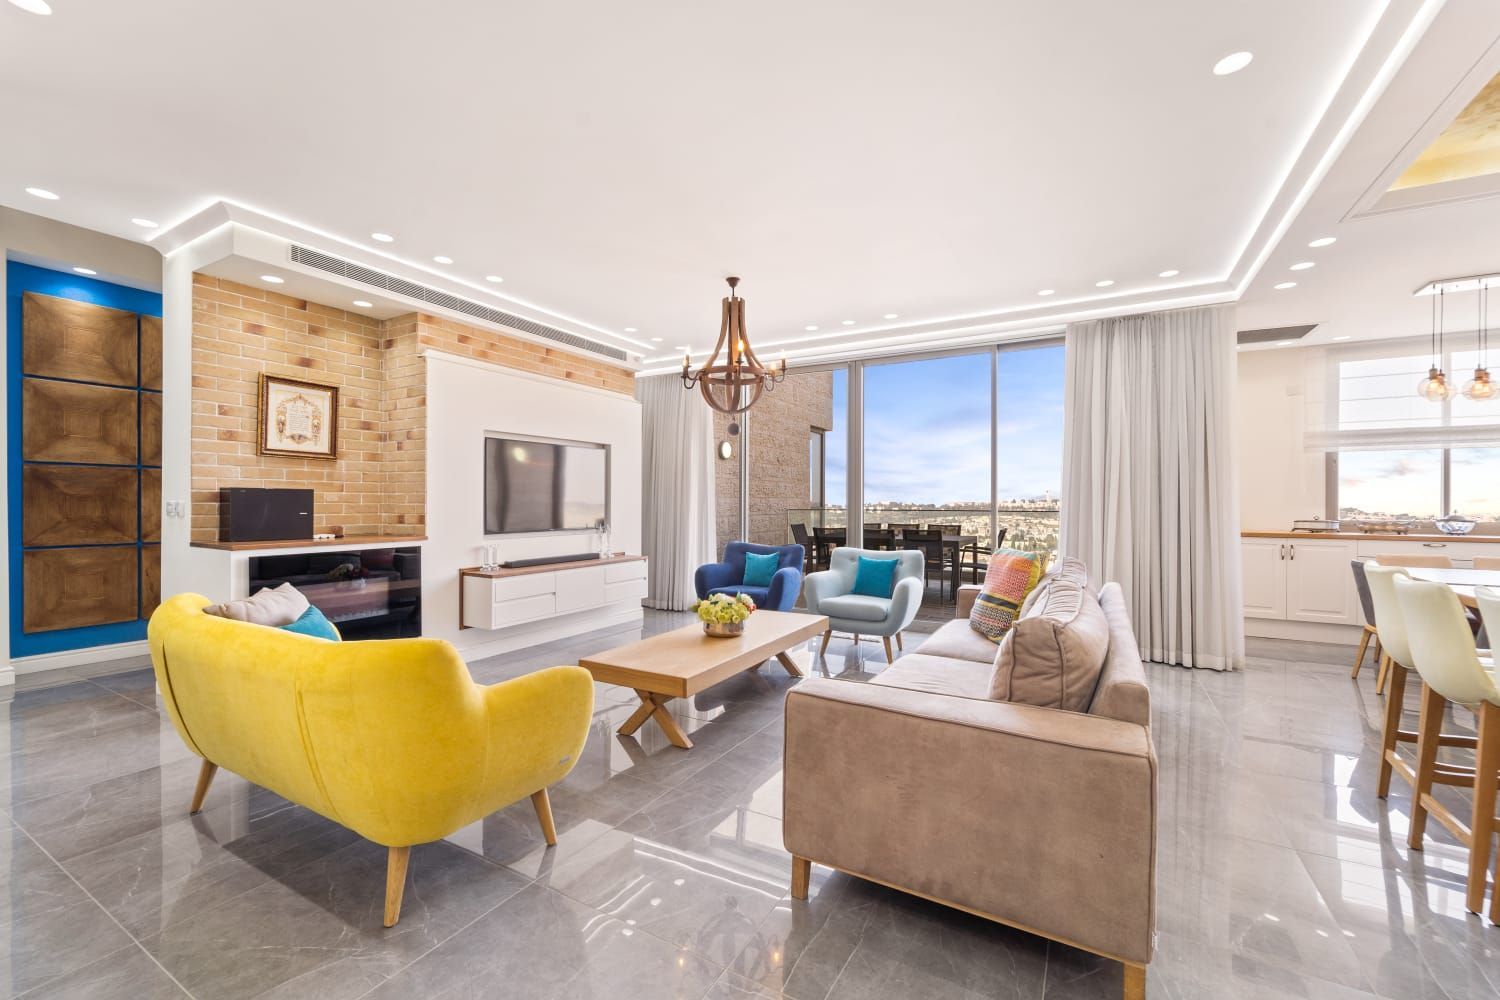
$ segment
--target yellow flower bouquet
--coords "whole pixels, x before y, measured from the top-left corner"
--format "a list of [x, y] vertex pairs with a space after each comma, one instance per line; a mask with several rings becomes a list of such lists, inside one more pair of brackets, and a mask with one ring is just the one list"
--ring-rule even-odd
[[733, 595], [720, 593], [695, 602], [690, 609], [695, 612], [704, 624], [705, 634], [718, 637], [742, 635], [744, 622], [757, 608], [752, 598], [746, 594]]

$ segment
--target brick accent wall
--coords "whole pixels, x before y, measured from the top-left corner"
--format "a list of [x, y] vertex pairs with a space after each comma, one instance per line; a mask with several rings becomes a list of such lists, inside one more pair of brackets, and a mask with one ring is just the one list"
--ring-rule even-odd
[[[436, 316], [414, 313], [383, 321], [215, 277], [194, 274], [191, 537], [195, 541], [217, 540], [219, 489], [226, 486], [313, 488], [316, 500], [316, 530], [358, 534], [417, 535], [425, 533], [426, 463], [426, 364], [420, 352], [431, 349], [633, 396], [634, 380], [631, 370]], [[340, 387], [339, 457], [334, 461], [257, 455], [256, 446], [259, 376], [261, 371]]]
[[[749, 541], [775, 545], [791, 543], [787, 511], [810, 507], [809, 437], [813, 428], [829, 431], [833, 425], [832, 372], [791, 373], [775, 390], [764, 393], [749, 413], [748, 433], [732, 439], [737, 455], [729, 460], [716, 459], [715, 482], [717, 504], [716, 531], [719, 550], [738, 535], [739, 452], [747, 435], [750, 443]], [[714, 413], [715, 447], [728, 436], [729, 415]]]

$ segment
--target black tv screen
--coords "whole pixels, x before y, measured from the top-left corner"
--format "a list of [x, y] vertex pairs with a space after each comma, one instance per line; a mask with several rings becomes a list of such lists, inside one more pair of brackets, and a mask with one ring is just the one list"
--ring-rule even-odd
[[553, 442], [489, 436], [485, 440], [485, 534], [588, 530], [608, 521], [608, 447], [583, 443]]

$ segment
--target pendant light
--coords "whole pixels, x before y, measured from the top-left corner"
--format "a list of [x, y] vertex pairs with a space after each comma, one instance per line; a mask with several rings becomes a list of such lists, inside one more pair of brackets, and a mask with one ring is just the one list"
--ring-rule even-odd
[[1432, 342], [1433, 352], [1432, 363], [1427, 377], [1420, 381], [1417, 390], [1419, 396], [1431, 402], [1443, 402], [1453, 394], [1445, 374], [1440, 365], [1442, 353], [1443, 298], [1444, 292], [1440, 287], [1434, 297], [1433, 310]]
[[1487, 333], [1488, 279], [1480, 279], [1478, 291], [1479, 314], [1478, 333], [1478, 360], [1473, 377], [1465, 386], [1463, 390], [1464, 397], [1474, 402], [1483, 402], [1496, 398], [1497, 388], [1491, 380], [1487, 367]]
[[[718, 340], [710, 357], [697, 372], [690, 372], [690, 355], [684, 357], [681, 379], [685, 389], [699, 388], [706, 402], [714, 409], [727, 414], [746, 412], [759, 399], [763, 391], [772, 388], [786, 378], [787, 368], [784, 356], [776, 365], [764, 365], [753, 351], [745, 325], [745, 300], [737, 296], [738, 277], [730, 276], [726, 280], [731, 290], [731, 296], [721, 299], [721, 328]], [[731, 422], [727, 430], [732, 436], [740, 431], [738, 422]]]

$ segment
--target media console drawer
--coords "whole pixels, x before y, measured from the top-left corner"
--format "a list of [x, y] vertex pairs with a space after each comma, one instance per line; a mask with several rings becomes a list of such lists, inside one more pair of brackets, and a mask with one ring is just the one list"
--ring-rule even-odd
[[460, 570], [460, 628], [500, 629], [613, 604], [638, 601], [646, 595], [646, 562], [643, 557], [620, 554], [602, 560], [483, 571], [476, 568]]

